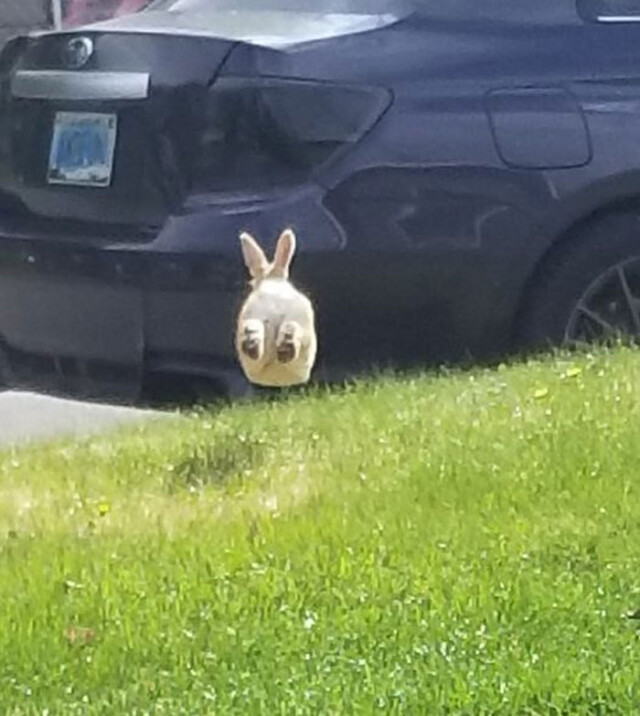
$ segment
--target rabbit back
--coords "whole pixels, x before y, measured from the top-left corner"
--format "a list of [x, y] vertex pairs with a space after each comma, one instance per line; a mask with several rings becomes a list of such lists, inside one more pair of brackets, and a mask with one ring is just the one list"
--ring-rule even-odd
[[[264, 353], [259, 361], [253, 361], [239, 351], [240, 359], [244, 372], [253, 383], [265, 386], [288, 386], [308, 382], [316, 358], [317, 346], [314, 311], [310, 300], [287, 280], [264, 280], [247, 298], [239, 314], [239, 326], [248, 321], [259, 321], [264, 327]], [[300, 348], [299, 354], [293, 361], [284, 363], [277, 360], [277, 338], [282, 327], [293, 323], [299, 328]]]
[[304, 328], [313, 329], [314, 313], [312, 305], [309, 299], [295, 288], [290, 282], [282, 280], [266, 280], [248, 296], [241, 311], [241, 320], [256, 319], [266, 322], [275, 332], [284, 321], [293, 321], [300, 324]]

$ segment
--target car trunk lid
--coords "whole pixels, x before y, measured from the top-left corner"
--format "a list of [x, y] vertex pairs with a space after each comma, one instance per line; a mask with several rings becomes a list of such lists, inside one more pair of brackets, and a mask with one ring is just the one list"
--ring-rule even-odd
[[0, 116], [0, 199], [0, 203], [22, 211], [29, 217], [145, 227], [162, 224], [169, 213], [182, 203], [186, 189], [181, 165], [193, 150], [186, 129], [195, 118], [188, 116], [219, 71], [234, 43], [224, 39], [90, 32], [52, 33], [29, 39], [1, 75]]

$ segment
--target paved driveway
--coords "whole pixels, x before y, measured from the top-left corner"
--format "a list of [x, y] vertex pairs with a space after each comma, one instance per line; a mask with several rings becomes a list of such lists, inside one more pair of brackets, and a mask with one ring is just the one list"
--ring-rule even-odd
[[0, 393], [0, 447], [27, 441], [67, 435], [78, 436], [90, 434], [120, 423], [138, 420], [155, 413], [125, 408], [75, 402], [26, 393], [14, 392]]

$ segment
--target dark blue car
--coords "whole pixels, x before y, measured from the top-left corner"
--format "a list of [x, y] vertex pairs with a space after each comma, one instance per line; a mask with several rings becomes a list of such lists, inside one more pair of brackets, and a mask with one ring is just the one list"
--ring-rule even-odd
[[293, 226], [300, 242], [292, 277], [316, 304], [320, 350], [315, 377], [329, 378], [366, 367], [492, 358], [516, 349], [640, 334], [640, 0], [156, 0], [140, 13], [66, 31], [17, 38], [5, 48], [0, 61], [0, 360], [5, 385], [89, 398], [136, 401], [151, 386], [207, 381], [221, 390], [243, 390], [244, 383], [233, 351], [234, 320], [247, 283], [237, 235], [248, 230], [270, 249], [283, 227]]

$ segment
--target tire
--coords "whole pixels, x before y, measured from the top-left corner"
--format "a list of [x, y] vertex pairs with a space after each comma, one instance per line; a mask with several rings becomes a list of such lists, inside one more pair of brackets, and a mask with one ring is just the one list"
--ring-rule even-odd
[[539, 270], [527, 295], [518, 322], [516, 340], [519, 348], [538, 350], [554, 346], [617, 341], [621, 339], [640, 339], [640, 215], [628, 212], [609, 215], [586, 227], [552, 252]]

